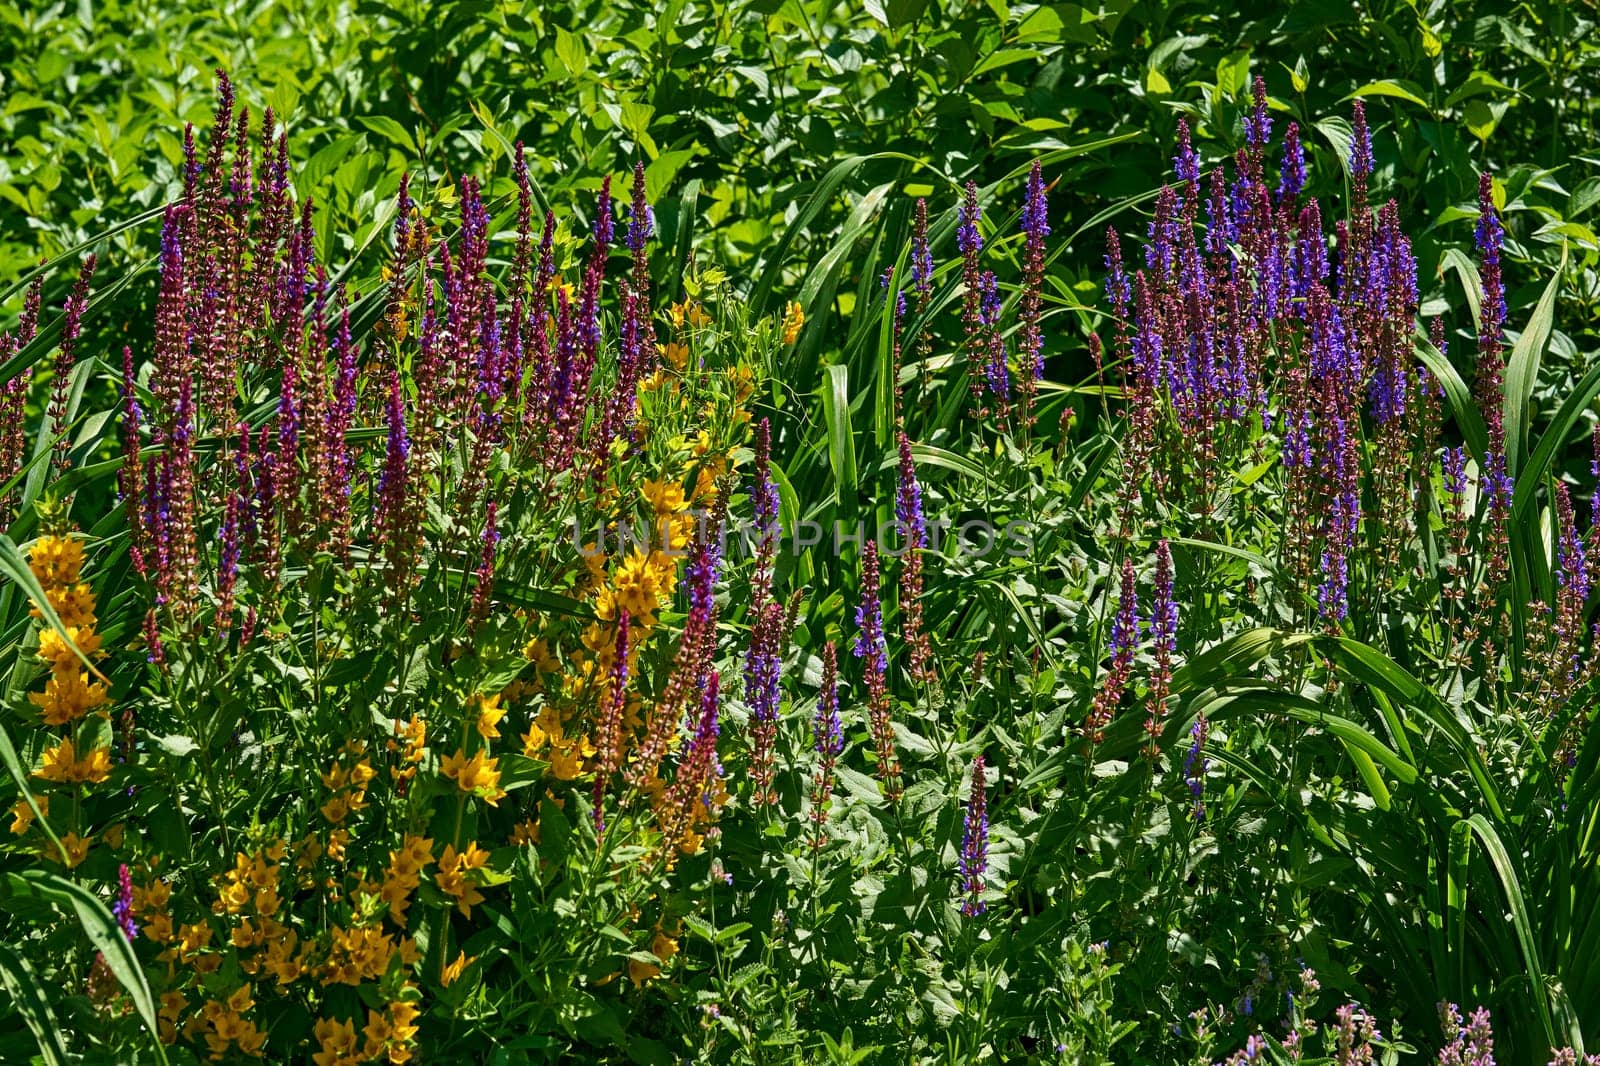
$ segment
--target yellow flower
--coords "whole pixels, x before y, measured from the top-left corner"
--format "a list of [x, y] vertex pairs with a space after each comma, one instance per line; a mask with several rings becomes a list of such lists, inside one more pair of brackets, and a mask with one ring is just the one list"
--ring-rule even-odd
[[90, 711], [104, 706], [108, 701], [106, 686], [100, 682], [90, 682], [87, 673], [79, 670], [58, 671], [48, 679], [43, 693], [29, 693], [29, 700], [40, 709], [43, 723], [53, 726], [65, 725], [82, 718]]
[[292, 929], [283, 928], [276, 938], [267, 943], [263, 962], [265, 969], [276, 977], [280, 987], [291, 984], [303, 975], [305, 956], [304, 952], [296, 959], [295, 952], [298, 941], [298, 934]]
[[697, 301], [686, 301], [669, 305], [668, 314], [670, 319], [675, 328], [681, 329], [686, 324], [691, 328], [698, 328], [707, 324], [712, 320]]
[[28, 560], [30, 568], [35, 577], [46, 590], [77, 583], [84, 560], [82, 544], [76, 538], [48, 535], [40, 537], [30, 548]]
[[459, 979], [467, 966], [476, 960], [476, 957], [468, 957], [463, 950], [455, 961], [444, 966], [440, 978], [441, 985], [447, 987]]
[[484, 868], [489, 854], [472, 842], [467, 845], [464, 851], [458, 853], [453, 845], [447, 845], [439, 861], [439, 869], [435, 876], [435, 882], [440, 890], [456, 899], [458, 908], [464, 916], [470, 917], [472, 907], [483, 901], [483, 897], [466, 875], [472, 871]]
[[796, 301], [790, 301], [787, 306], [783, 326], [782, 340], [784, 344], [793, 344], [797, 339], [805, 321], [805, 316], [802, 306]]
[[540, 840], [540, 823], [538, 818], [532, 818], [523, 821], [514, 826], [510, 839], [510, 843], [515, 846], [537, 845]]
[[729, 382], [734, 385], [735, 394], [734, 398], [736, 403], [742, 404], [753, 395], [755, 386], [754, 370], [747, 366], [739, 366], [728, 371]]
[[398, 865], [403, 859], [408, 868], [419, 872], [432, 862], [432, 839], [413, 834], [407, 834], [404, 839], [401, 852], [391, 852], [391, 859]]
[[682, 371], [687, 365], [689, 354], [689, 347], [685, 344], [675, 341], [657, 346], [659, 351], [666, 360], [675, 370]]
[[349, 831], [342, 829], [336, 829], [329, 834], [326, 852], [330, 860], [337, 863], [342, 863], [345, 858], [346, 847], [350, 839]]
[[670, 583], [664, 587], [661, 568], [653, 564], [650, 556], [636, 548], [620, 567], [613, 583], [617, 605], [628, 611], [631, 617], [649, 617], [659, 607], [662, 597], [671, 592]]
[[507, 712], [500, 704], [501, 696], [497, 694], [490, 696], [480, 694], [473, 697], [479, 708], [476, 724], [477, 733], [486, 740], [500, 737], [497, 725]]
[[[92, 843], [93, 837], [80, 837], [74, 832], [69, 832], [60, 838], [62, 846], [66, 853], [64, 863], [70, 869], [75, 868], [84, 861]], [[62, 857], [56, 849], [46, 846], [45, 855], [52, 861], [59, 861]]]
[[33, 775], [57, 783], [102, 783], [109, 775], [111, 767], [108, 749], [96, 748], [79, 758], [71, 738], [64, 738], [59, 745], [44, 752], [41, 766]]
[[148, 918], [157, 913], [165, 910], [171, 895], [171, 886], [166, 882], [158, 879], [153, 881], [147, 886], [135, 886], [133, 892], [133, 904], [136, 915], [142, 918]]
[[393, 1039], [388, 1052], [388, 1060], [391, 1066], [401, 1066], [411, 1060], [411, 1049], [407, 1045], [414, 1041], [419, 1026], [414, 1023], [420, 1009], [413, 1003], [397, 1001], [389, 1005], [390, 1023]]
[[403, 723], [396, 719], [393, 727], [394, 739], [389, 740], [387, 744], [388, 750], [399, 752], [403, 761], [409, 763], [416, 763], [421, 761], [426, 744], [426, 723], [421, 717], [415, 717]]
[[[46, 599], [57, 614], [63, 626], [68, 629], [89, 629], [95, 625], [96, 600], [88, 584], [79, 583], [74, 585], [66, 585], [54, 588], [46, 586]], [[42, 612], [35, 605], [30, 612], [35, 619], [43, 619]]]
[[323, 816], [331, 823], [336, 825], [341, 823], [350, 812], [350, 805], [348, 797], [341, 795], [337, 795], [321, 806], [320, 810]]
[[296, 867], [303, 870], [311, 867], [320, 859], [324, 852], [323, 846], [314, 836], [308, 835], [297, 843], [295, 863]]
[[177, 1035], [177, 1023], [188, 1003], [187, 999], [181, 991], [171, 990], [161, 993], [158, 1020], [162, 1043], [169, 1045], [175, 1043]]
[[445, 776], [455, 780], [461, 791], [478, 795], [491, 805], [495, 805], [507, 793], [499, 787], [500, 774], [496, 758], [487, 758], [485, 752], [479, 751], [469, 759], [461, 749], [454, 754], [444, 758], [441, 763], [441, 771]]
[[402, 928], [406, 925], [406, 912], [410, 904], [410, 893], [415, 887], [415, 882], [408, 883], [406, 878], [391, 872], [387, 875], [378, 892], [379, 897], [387, 904], [389, 916]]
[[364, 1055], [369, 1059], [375, 1059], [384, 1055], [386, 1048], [394, 1036], [393, 1027], [387, 1012], [368, 1009], [368, 1022], [362, 1031], [365, 1037]]
[[645, 501], [649, 503], [656, 517], [660, 518], [682, 512], [687, 506], [682, 486], [676, 482], [664, 480], [658, 481], [646, 479], [641, 489], [641, 494]]
[[314, 1028], [314, 1034], [320, 1045], [320, 1049], [313, 1057], [314, 1066], [351, 1066], [363, 1060], [358, 1048], [356, 1034], [353, 1022], [330, 1019], [319, 1019]]
[[[23, 835], [35, 820], [32, 808], [28, 805], [27, 800], [18, 800], [11, 810], [14, 821], [9, 829], [13, 835]], [[41, 812], [47, 816], [49, 812], [49, 796], [41, 795], [35, 798]]]
[[363, 980], [376, 979], [383, 975], [395, 950], [392, 936], [383, 932], [377, 927], [347, 929], [335, 927], [322, 982], [324, 986], [335, 984], [359, 985]]
[[592, 757], [596, 752], [588, 737], [584, 736], [551, 749], [550, 761], [552, 774], [559, 780], [574, 780], [582, 774], [585, 757]]
[[145, 920], [142, 930], [147, 937], [157, 943], [169, 943], [173, 937], [173, 926], [170, 916], [163, 914], [156, 914]]
[[101, 636], [91, 628], [82, 628], [74, 626], [66, 630], [73, 641], [70, 645], [54, 628], [46, 628], [40, 631], [38, 657], [51, 664], [52, 671], [58, 674], [72, 670], [77, 666], [80, 660], [73, 648], [73, 643], [88, 657], [95, 658], [101, 649]]

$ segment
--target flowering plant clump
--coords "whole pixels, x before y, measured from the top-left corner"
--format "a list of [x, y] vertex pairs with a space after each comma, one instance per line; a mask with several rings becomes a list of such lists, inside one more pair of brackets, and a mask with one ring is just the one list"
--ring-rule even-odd
[[[1495, 175], [1425, 239], [1383, 193], [1385, 147], [1360, 98], [1319, 155], [1306, 116], [1236, 70], [1174, 129], [1171, 179], [1109, 212], [1102, 273], [1069, 270], [1054, 150], [986, 185], [963, 174], [946, 196], [900, 200], [866, 241], [888, 185], [855, 204], [851, 238], [796, 275], [785, 240], [757, 278], [697, 261], [693, 190], [671, 199], [660, 144], [628, 170], [564, 186], [581, 204], [557, 204], [507, 136], [482, 172], [435, 179], [425, 164], [398, 177], [360, 236], [321, 231], [314, 178], [270, 110], [255, 118], [220, 72], [210, 130], [186, 129], [169, 193], [150, 217], [147, 329], [106, 332], [95, 301], [113, 263], [96, 248], [49, 292], [41, 271], [0, 343], [4, 391], [0, 630], [16, 653], [3, 724], [10, 830], [0, 854], [0, 903], [16, 918], [0, 951], [0, 1045], [54, 1061], [378, 1062], [981, 1061], [1587, 1062], [1600, 1010], [1595, 931], [1578, 913], [1600, 887], [1592, 840], [1599, 682], [1589, 574], [1599, 471], [1585, 420], [1600, 374], [1588, 370], [1554, 413], [1531, 404], [1562, 274], [1518, 331], [1511, 308], [1526, 235]], [[1470, 284], [1460, 314], [1428, 273], [1450, 220], [1464, 223], [1447, 261]]]
[[[621, 879], [582, 906], [589, 950], [564, 962], [573, 980], [602, 986], [620, 971], [642, 983], [668, 963], [682, 912], [665, 893], [674, 864], [703, 850], [727, 798], [715, 749], [718, 700], [709, 619], [690, 629], [665, 625], [688, 557], [692, 596], [709, 604], [719, 582], [707, 512], [727, 513], [764, 354], [795, 326], [717, 318], [722, 283], [712, 270], [696, 277], [694, 295], [663, 309], [651, 295], [652, 217], [641, 168], [620, 211], [602, 185], [585, 247], [553, 212], [535, 220], [527, 171], [516, 157], [514, 238], [497, 248], [487, 203], [472, 178], [420, 198], [402, 183], [382, 285], [357, 297], [318, 261], [312, 202], [294, 198], [286, 143], [269, 111], [255, 127], [224, 76], [208, 140], [188, 136], [182, 195], [163, 213], [153, 349], [123, 352], [121, 496], [132, 590], [147, 607], [116, 650], [144, 667], [109, 692], [83, 538], [53, 517], [26, 557], [60, 626], [40, 628], [37, 658], [47, 665], [26, 750], [37, 750], [31, 794], [14, 806], [12, 832], [48, 861], [124, 879], [123, 919], [158, 1001], [160, 1040], [214, 1060], [310, 1053], [316, 1064], [412, 1061], [438, 1003], [463, 1011], [497, 964], [522, 971], [556, 943], [531, 935], [501, 942], [496, 923], [559, 918], [539, 897], [585, 895], [579, 883], [608, 870]], [[568, 528], [595, 530], [599, 541], [571, 550]], [[605, 543], [621, 527], [651, 531], [641, 542]], [[502, 280], [487, 272], [493, 254], [512, 261]]]

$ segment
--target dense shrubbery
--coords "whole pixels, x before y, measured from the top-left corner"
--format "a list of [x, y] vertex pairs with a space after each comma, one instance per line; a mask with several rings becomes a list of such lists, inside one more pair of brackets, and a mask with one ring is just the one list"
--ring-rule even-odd
[[[883, 8], [850, 20], [814, 4], [641, 19], [619, 6], [586, 23], [447, 5], [432, 22], [380, 7], [306, 6], [309, 45], [272, 45], [329, 125], [288, 130], [222, 92], [206, 133], [180, 133], [189, 103], [145, 123], [167, 160], [137, 179], [130, 157], [87, 160], [84, 181], [119, 174], [102, 206], [71, 182], [8, 182], [59, 255], [16, 290], [0, 343], [1, 632], [12, 662], [0, 750], [15, 792], [0, 858], [0, 1059], [24, 1061], [1024, 1061], [1579, 1062], [1600, 1037], [1600, 940], [1592, 833], [1600, 775], [1591, 599], [1595, 278], [1583, 158], [1546, 171], [1588, 133], [1580, 22], [1536, 49], [1515, 12], [1456, 27], [1448, 7], [1354, 24], [1312, 17], [1335, 42], [1386, 40], [1404, 69], [1373, 77], [1289, 10], [1269, 25], [1145, 10]], [[191, 25], [219, 53], [271, 36], [258, 14]], [[88, 15], [8, 13], [10, 23], [70, 45]], [[1495, 76], [1450, 68], [1468, 43], [1519, 55]], [[466, 56], [489, 109], [466, 107], [464, 81], [413, 76]], [[1500, 126], [1508, 83], [1551, 135]], [[592, 113], [589, 124], [529, 100], [529, 77]], [[78, 87], [113, 101], [129, 71], [106, 64]], [[1380, 98], [1430, 118], [1369, 127]], [[1479, 176], [1468, 137], [1510, 154]], [[1290, 61], [1249, 78], [1249, 43]], [[679, 111], [665, 104], [696, 77], [704, 97]], [[52, 189], [85, 213], [51, 216]]]

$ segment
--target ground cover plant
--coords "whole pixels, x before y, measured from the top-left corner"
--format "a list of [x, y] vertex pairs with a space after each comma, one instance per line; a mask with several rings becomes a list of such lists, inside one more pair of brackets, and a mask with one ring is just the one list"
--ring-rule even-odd
[[[1600, 461], [1586, 96], [1587, 22], [1563, 9], [1461, 15], [1446, 4], [1344, 19], [1297, 6], [1262, 23], [1178, 11], [900, 7], [849, 14], [798, 3], [648, 19], [621, 5], [583, 26], [535, 11], [304, 6], [305, 43], [290, 46], [254, 12], [164, 13], [220, 55], [267, 45], [325, 120], [295, 123], [292, 97], [188, 65], [167, 72], [181, 105], [136, 120], [151, 142], [4, 194], [36, 218], [0, 320], [0, 559], [8, 829], [0, 843], [0, 1058], [5, 1061], [530, 1062], [1585, 1062], [1600, 1048], [1592, 575]], [[99, 14], [8, 9], [7, 20], [67, 58]], [[78, 85], [106, 102], [146, 59], [125, 49]], [[707, 65], [768, 86], [756, 100], [712, 76], [692, 107], [665, 103]], [[486, 90], [413, 73], [437, 54], [470, 56]], [[5, 119], [65, 121], [36, 84]], [[1350, 41], [1392, 44], [1397, 67], [1366, 71]], [[590, 122], [529, 102], [529, 80], [575, 102]], [[80, 190], [107, 166], [122, 192], [100, 203]]]

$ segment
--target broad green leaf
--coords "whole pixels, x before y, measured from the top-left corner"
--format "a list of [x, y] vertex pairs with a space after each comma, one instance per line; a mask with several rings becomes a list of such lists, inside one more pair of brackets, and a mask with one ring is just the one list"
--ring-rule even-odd
[[1400, 99], [1417, 105], [1431, 112], [1431, 107], [1421, 95], [1422, 89], [1413, 83], [1392, 79], [1384, 79], [1367, 83], [1347, 95], [1345, 100], [1378, 96]]
[[395, 119], [381, 115], [357, 116], [357, 122], [411, 153], [419, 153], [419, 148], [411, 134]]

